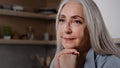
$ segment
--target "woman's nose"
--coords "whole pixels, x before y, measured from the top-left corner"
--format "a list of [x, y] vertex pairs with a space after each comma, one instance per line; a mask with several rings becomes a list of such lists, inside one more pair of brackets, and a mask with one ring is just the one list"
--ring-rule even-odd
[[65, 29], [64, 30], [66, 34], [71, 34], [72, 32], [71, 25], [69, 23], [65, 25]]

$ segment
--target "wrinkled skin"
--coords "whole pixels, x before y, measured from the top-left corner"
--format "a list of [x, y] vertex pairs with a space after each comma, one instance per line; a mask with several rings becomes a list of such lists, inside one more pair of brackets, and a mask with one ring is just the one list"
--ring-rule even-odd
[[[87, 51], [89, 50], [89, 46], [87, 45], [88, 43], [88, 36], [87, 25], [85, 21], [84, 20], [84, 16], [83, 9], [82, 5], [79, 4], [75, 2], [70, 2], [66, 4], [61, 11], [59, 18], [58, 28], [58, 32], [59, 36], [58, 37], [60, 41], [60, 42], [64, 48], [64, 49], [56, 54], [54, 60], [55, 58], [55, 68], [84, 68], [85, 59]], [[78, 60], [80, 61], [77, 61]]]

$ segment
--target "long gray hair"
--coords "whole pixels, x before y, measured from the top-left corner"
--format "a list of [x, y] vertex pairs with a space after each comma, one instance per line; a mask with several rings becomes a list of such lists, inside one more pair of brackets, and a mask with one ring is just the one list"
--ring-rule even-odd
[[[94, 50], [96, 52], [103, 55], [112, 54], [117, 56], [120, 57], [120, 48], [116, 45], [114, 43], [107, 30], [102, 17], [100, 12], [97, 6], [93, 0], [63, 0], [60, 5], [59, 8], [58, 13], [56, 19], [56, 24], [57, 40], [57, 48], [56, 53], [62, 50], [63, 48], [63, 47], [59, 41], [58, 37], [59, 35], [57, 30], [58, 28], [58, 21], [60, 13], [65, 4], [67, 4], [69, 2], [74, 2], [72, 1], [79, 3], [83, 6], [84, 16], [85, 14], [85, 20], [87, 24], [88, 32], [89, 33], [91, 46]], [[52, 66], [51, 64], [51, 68], [53, 68]]]

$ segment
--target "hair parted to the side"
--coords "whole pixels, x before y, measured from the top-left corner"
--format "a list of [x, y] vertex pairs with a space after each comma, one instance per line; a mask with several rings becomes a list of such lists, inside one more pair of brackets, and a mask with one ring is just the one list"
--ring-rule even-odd
[[[56, 27], [57, 43], [57, 48], [56, 53], [62, 50], [63, 48], [63, 47], [59, 41], [58, 35], [59, 36], [57, 28], [58, 28], [58, 21], [60, 13], [65, 4], [67, 4], [69, 2], [75, 2], [80, 3], [83, 7], [83, 11], [85, 16], [85, 20], [87, 24], [88, 32], [89, 33], [91, 46], [94, 50], [96, 52], [102, 55], [105, 55], [112, 54], [117, 56], [120, 57], [120, 48], [116, 45], [114, 43], [107, 30], [105, 25], [101, 14], [98, 7], [97, 6], [93, 0], [62, 0], [62, 1], [59, 7], [56, 19]], [[53, 65], [54, 62], [53, 61], [50, 67], [50, 68], [54, 68]], [[70, 9], [72, 9], [71, 7]]]

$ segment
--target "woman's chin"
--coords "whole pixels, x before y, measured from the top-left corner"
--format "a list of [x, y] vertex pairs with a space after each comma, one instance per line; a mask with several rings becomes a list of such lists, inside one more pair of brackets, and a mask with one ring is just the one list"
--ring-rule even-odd
[[62, 46], [66, 49], [75, 49], [75, 47], [70, 45], [64, 45]]
[[74, 49], [78, 47], [80, 46], [75, 43], [70, 43], [62, 42], [62, 46], [66, 49]]

